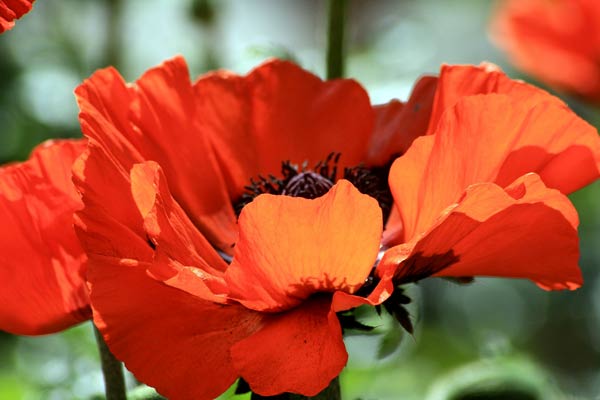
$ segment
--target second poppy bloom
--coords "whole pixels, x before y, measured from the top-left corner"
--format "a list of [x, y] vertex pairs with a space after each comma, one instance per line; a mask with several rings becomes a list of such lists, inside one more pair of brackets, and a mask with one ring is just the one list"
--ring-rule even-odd
[[600, 2], [592, 0], [506, 0], [499, 2], [492, 23], [492, 33], [494, 38], [518, 67], [535, 78], [557, 89], [574, 94], [596, 103], [600, 102], [600, 66], [598, 62], [600, 58]]
[[71, 167], [74, 161], [84, 150], [86, 146], [84, 140], [56, 140], [43, 143], [34, 149], [29, 160], [0, 167], [0, 219], [2, 226], [0, 233], [0, 279], [2, 286], [0, 293], [0, 330], [23, 335], [36, 335], [56, 332], [90, 318], [91, 314], [85, 278], [86, 257], [73, 230], [73, 213], [83, 207], [80, 199], [71, 182]]

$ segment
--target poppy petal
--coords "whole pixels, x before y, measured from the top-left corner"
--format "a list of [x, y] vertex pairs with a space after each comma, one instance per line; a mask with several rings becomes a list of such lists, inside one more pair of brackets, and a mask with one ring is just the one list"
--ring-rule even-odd
[[29, 12], [32, 8], [34, 0], [0, 0], [0, 34], [6, 31], [11, 29], [15, 24], [15, 20], [22, 17], [25, 14]]
[[210, 244], [198, 231], [170, 194], [165, 177], [160, 167], [154, 162], [150, 161], [142, 164], [137, 164], [132, 168], [131, 175], [132, 194], [144, 220], [144, 226], [148, 239], [155, 248], [155, 262], [149, 271], [151, 276], [168, 284], [196, 295], [202, 292], [204, 300], [223, 301], [215, 298], [214, 293], [226, 293], [225, 284], [223, 277], [227, 265]]
[[484, 94], [505, 94], [515, 101], [527, 103], [531, 105], [542, 102], [553, 102], [557, 104], [564, 104], [560, 99], [539, 88], [519, 80], [511, 79], [494, 64], [483, 62], [479, 66], [469, 65], [441, 65], [439, 81], [435, 95], [428, 132], [430, 134], [434, 133], [443, 113], [455, 105], [462, 97]]
[[331, 380], [337, 377], [347, 362], [347, 353], [343, 342], [341, 328], [336, 314], [330, 309], [331, 299], [324, 296], [308, 300], [298, 307], [285, 313], [273, 315], [265, 320], [264, 325], [259, 331], [235, 344], [231, 349], [231, 354], [235, 368], [248, 383], [254, 392], [267, 397], [285, 392], [314, 396], [327, 387]]
[[418, 280], [431, 275], [456, 277], [471, 276], [489, 276], [519, 278], [528, 278], [547, 290], [574, 289], [582, 285], [581, 273], [577, 265], [579, 256], [577, 229], [578, 220], [576, 211], [566, 196], [554, 189], [548, 189], [537, 174], [526, 174], [504, 189], [493, 183], [476, 184], [469, 187], [461, 200], [443, 213], [432, 228], [412, 242], [392, 248], [386, 253], [379, 266], [380, 273], [386, 273], [388, 269], [396, 269], [396, 282], [408, 282]]
[[85, 141], [69, 140], [47, 141], [35, 149], [28, 161], [0, 168], [0, 219], [2, 226], [0, 233], [0, 281], [2, 285], [0, 292], [0, 329], [16, 334], [35, 335], [56, 332], [90, 318], [87, 290], [84, 281], [86, 257], [79, 244], [73, 228], [73, 212], [83, 206], [71, 182], [71, 168], [74, 161], [85, 148]]
[[418, 80], [413, 89], [409, 100], [405, 103], [395, 100], [383, 105], [374, 107], [375, 115], [375, 126], [369, 147], [369, 152], [367, 158], [367, 164], [374, 165], [384, 165], [391, 161], [392, 157], [401, 155], [408, 149], [415, 138], [426, 134], [431, 114], [434, 96], [437, 87], [438, 77], [424, 76]]
[[332, 303], [332, 309], [336, 312], [346, 311], [363, 305], [377, 306], [389, 298], [394, 290], [394, 285], [392, 279], [395, 272], [387, 268], [385, 274], [381, 274], [379, 282], [370, 294], [365, 297], [355, 295], [340, 291], [334, 292]]
[[255, 331], [261, 326], [261, 315], [238, 305], [224, 305], [202, 300], [183, 291], [170, 287], [147, 276], [146, 271], [150, 264], [99, 255], [90, 255], [89, 277], [91, 284], [91, 297], [94, 310], [94, 321], [102, 333], [111, 351], [143, 382], [156, 388], [158, 392], [170, 399], [214, 399], [228, 388], [239, 375], [233, 367], [229, 350], [232, 345]]
[[[111, 351], [120, 359], [142, 380], [170, 398], [214, 398], [226, 389], [238, 376], [231, 364], [229, 349], [232, 344], [255, 331], [260, 321], [260, 316], [240, 306], [224, 306], [170, 286], [149, 275], [149, 271], [163, 260], [155, 257], [155, 249], [147, 241], [145, 228], [154, 233], [156, 228], [149, 223], [144, 226], [143, 214], [148, 218], [152, 195], [145, 199], [140, 192], [145, 188], [142, 172], [152, 164], [137, 166], [132, 179], [116, 166], [109, 164], [113, 161], [103, 148], [92, 143], [85, 157], [74, 167], [76, 184], [83, 196], [85, 208], [77, 214], [76, 220], [79, 237], [89, 257], [88, 278], [95, 323], [101, 331]], [[174, 238], [165, 235], [155, 242], [168, 250]], [[180, 274], [181, 280], [189, 277]], [[166, 369], [157, 366], [174, 366]]]
[[92, 140], [89, 140], [87, 151], [73, 164], [73, 181], [82, 198], [85, 207], [75, 214], [75, 228], [82, 246], [87, 253], [105, 254], [144, 261], [152, 260], [153, 250], [147, 242], [142, 218], [131, 193], [131, 185], [129, 175], [129, 171], [125, 171], [122, 164], [115, 163], [113, 158]]
[[361, 193], [346, 180], [340, 180], [325, 196], [312, 200], [285, 196], [261, 195], [243, 209], [239, 219], [240, 237], [235, 249], [234, 258], [225, 275], [230, 291], [230, 296], [251, 309], [263, 311], [285, 310], [298, 304], [315, 292], [343, 290], [352, 293], [362, 285], [372, 269], [378, 253], [382, 232], [382, 215], [376, 199]]
[[150, 159], [159, 163], [168, 179], [174, 196], [201, 231], [217, 246], [229, 251], [235, 240], [235, 217], [231, 203], [208, 138], [200, 133], [196, 102], [185, 62], [182, 58], [178, 57], [148, 71], [133, 86], [127, 86], [117, 71], [111, 68], [98, 71], [75, 90], [80, 108], [80, 120], [83, 132], [101, 146], [112, 161], [128, 173], [133, 165]]
[[506, 186], [521, 175], [530, 172], [537, 172], [547, 186], [558, 189], [564, 193], [570, 193], [598, 179], [600, 167], [600, 139], [595, 129], [564, 106], [549, 102], [532, 105], [521, 102], [515, 102], [505, 95], [490, 94], [467, 97], [461, 100], [442, 117], [435, 135], [419, 137], [404, 156], [396, 160], [390, 172], [390, 186], [404, 225], [404, 240], [395, 237], [396, 243], [407, 241], [420, 232], [426, 231], [445, 208], [457, 201], [465, 188], [472, 184], [482, 182], [494, 182], [501, 186]]
[[339, 168], [356, 165], [365, 160], [365, 150], [372, 132], [374, 116], [368, 95], [360, 85], [352, 80], [323, 81], [318, 77], [287, 61], [273, 60], [258, 67], [244, 77], [225, 72], [218, 72], [201, 77], [195, 84], [196, 97], [200, 105], [203, 131], [212, 138], [233, 197], [239, 196], [252, 177], [280, 174], [282, 161], [288, 160], [299, 165], [306, 161], [310, 167], [324, 159], [332, 152], [342, 153]]

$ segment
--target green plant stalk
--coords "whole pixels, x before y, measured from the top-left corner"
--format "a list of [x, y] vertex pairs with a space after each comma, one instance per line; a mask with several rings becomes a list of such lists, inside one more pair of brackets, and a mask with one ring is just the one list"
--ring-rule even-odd
[[123, 0], [105, 0], [105, 4], [107, 16], [106, 25], [106, 35], [105, 62], [109, 65], [119, 68], [121, 65], [121, 40], [120, 35], [121, 31], [119, 26], [121, 18], [121, 13], [123, 6]]
[[327, 80], [344, 77], [345, 69], [345, 60], [344, 37], [346, 6], [346, 0], [329, 0], [328, 36], [326, 62], [327, 64]]
[[103, 377], [104, 376], [106, 400], [127, 400], [122, 363], [114, 357], [108, 348], [99, 330], [94, 325], [94, 331], [99, 352]]

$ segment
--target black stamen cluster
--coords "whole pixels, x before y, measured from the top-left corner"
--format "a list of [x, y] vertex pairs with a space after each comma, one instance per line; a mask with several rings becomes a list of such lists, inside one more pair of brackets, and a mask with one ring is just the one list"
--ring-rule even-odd
[[389, 166], [381, 167], [367, 167], [360, 165], [355, 167], [345, 168], [343, 178], [351, 182], [361, 193], [369, 195], [377, 200], [382, 210], [384, 224], [388, 218], [392, 208], [393, 200], [388, 183]]
[[[298, 197], [315, 198], [325, 194], [336, 180], [337, 170], [337, 164], [341, 154], [339, 153], [330, 153], [325, 160], [318, 162], [310, 171], [306, 162], [299, 166], [291, 163], [289, 160], [282, 162], [281, 171], [281, 179], [269, 174], [266, 178], [260, 174], [256, 180], [251, 178], [250, 185], [244, 187], [246, 191], [234, 205], [235, 213], [239, 216], [243, 207], [252, 201], [260, 194], [288, 195]], [[316, 187], [311, 187], [311, 184]]]
[[[337, 179], [338, 165], [341, 153], [330, 153], [325, 160], [318, 162], [313, 168], [309, 168], [306, 162], [299, 166], [293, 164], [289, 161], [283, 161], [281, 169], [281, 179], [272, 175], [265, 176], [259, 175], [257, 179], [251, 179], [250, 184], [245, 187], [246, 191], [234, 205], [235, 212], [239, 216], [243, 207], [260, 194], [286, 195], [311, 199], [317, 198], [327, 193]], [[387, 176], [392, 163], [379, 167], [368, 167], [361, 165], [344, 169], [343, 178], [351, 182], [361, 193], [369, 195], [377, 200], [382, 210], [384, 224], [392, 209], [393, 199], [388, 184]]]

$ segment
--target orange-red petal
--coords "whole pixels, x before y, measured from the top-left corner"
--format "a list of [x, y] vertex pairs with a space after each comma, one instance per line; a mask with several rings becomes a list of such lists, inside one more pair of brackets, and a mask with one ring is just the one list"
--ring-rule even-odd
[[232, 344], [249, 335], [261, 326], [259, 315], [238, 305], [226, 305], [204, 299], [210, 292], [198, 290], [197, 282], [184, 282], [189, 276], [182, 272], [177, 274], [174, 281], [162, 276], [150, 276], [157, 270], [167, 269], [170, 273], [173, 265], [160, 266], [161, 262], [178, 262], [173, 253], [176, 249], [182, 250], [181, 261], [193, 261], [193, 251], [200, 251], [203, 247], [192, 234], [189, 222], [181, 219], [181, 210], [168, 194], [165, 179], [153, 162], [137, 165], [127, 174], [110, 163], [111, 159], [102, 147], [91, 144], [86, 157], [78, 162], [75, 168], [75, 181], [83, 196], [85, 208], [77, 214], [77, 230], [82, 243], [89, 257], [88, 278], [95, 323], [101, 331], [110, 349], [139, 379], [152, 386], [169, 398], [178, 399], [194, 398], [211, 399], [222, 393], [239, 376], [233, 368], [229, 351]]
[[341, 179], [325, 196], [312, 200], [285, 196], [261, 195], [243, 209], [239, 219], [240, 237], [235, 249], [234, 258], [225, 275], [230, 291], [230, 296], [251, 309], [266, 311], [281, 311], [295, 306], [315, 292], [341, 290], [352, 293], [362, 286], [376, 260], [382, 233], [382, 214], [376, 200], [369, 196], [362, 194], [347, 181]]
[[332, 310], [336, 312], [346, 311], [364, 305], [375, 306], [381, 304], [390, 297], [394, 290], [393, 276], [395, 271], [387, 268], [386, 271], [381, 270], [380, 279], [376, 286], [371, 293], [364, 297], [351, 294], [342, 291], [338, 291], [334, 293], [332, 301]]
[[149, 161], [142, 164], [135, 164], [131, 171], [132, 194], [140, 213], [144, 219], [144, 226], [148, 239], [155, 251], [155, 259], [148, 272], [154, 278], [207, 300], [224, 302], [226, 290], [223, 276], [227, 265], [210, 244], [198, 231], [171, 195], [164, 174], [156, 162]]
[[148, 71], [133, 85], [127, 86], [116, 70], [109, 68], [97, 72], [75, 90], [80, 108], [80, 120], [83, 132], [101, 147], [115, 167], [128, 174], [133, 164], [153, 159], [160, 164], [169, 180], [174, 196], [201, 231], [218, 247], [229, 250], [235, 240], [235, 218], [226, 187], [207, 136], [201, 133], [199, 126], [201, 119], [185, 62], [182, 58], [178, 57]]
[[16, 19], [21, 18], [25, 14], [29, 12], [32, 8], [34, 0], [0, 0], [0, 34], [6, 31], [11, 29], [14, 25]]
[[170, 399], [214, 399], [228, 388], [239, 375], [233, 366], [230, 351], [232, 345], [256, 331], [261, 325], [261, 315], [238, 305], [223, 305], [203, 300], [188, 293], [168, 286], [147, 276], [146, 271], [149, 265], [131, 260], [91, 254], [89, 271], [92, 304], [94, 309], [94, 321], [102, 333], [111, 351], [143, 382], [156, 388], [158, 392]]
[[196, 97], [200, 106], [199, 116], [202, 132], [211, 137], [228, 182], [231, 195], [235, 197], [240, 195], [250, 178], [269, 174], [280, 175], [282, 161], [289, 160], [293, 163], [301, 164], [305, 161], [311, 166], [324, 159], [332, 152], [342, 153], [339, 167], [355, 165], [365, 160], [367, 145], [373, 129], [373, 111], [367, 94], [359, 84], [352, 80], [323, 81], [316, 76], [287, 61], [273, 60], [258, 67], [243, 77], [226, 72], [218, 72], [201, 77], [195, 84]]
[[406, 103], [394, 100], [386, 104], [374, 107], [375, 115], [375, 125], [369, 146], [369, 150], [366, 162], [371, 165], [384, 165], [389, 162], [392, 157], [401, 155], [408, 149], [416, 137], [423, 135], [427, 132], [433, 104], [433, 100], [439, 78], [430, 76], [424, 76], [417, 81], [413, 89], [410, 97]]
[[483, 94], [505, 94], [515, 101], [533, 104], [544, 102], [553, 102], [559, 104], [563, 104], [561, 100], [545, 91], [522, 81], [511, 79], [492, 63], [482, 63], [478, 66], [470, 65], [442, 65], [430, 119], [428, 130], [429, 135], [435, 133], [439, 122], [444, 112], [452, 107], [464, 97]]
[[569, 193], [598, 179], [600, 167], [600, 138], [593, 127], [578, 117], [565, 106], [552, 102], [533, 104], [526, 102], [515, 102], [505, 95], [490, 94], [465, 97], [444, 114], [434, 135], [419, 137], [404, 156], [396, 160], [390, 172], [390, 186], [403, 223], [404, 237], [394, 238], [396, 243], [409, 240], [416, 235], [427, 230], [444, 209], [458, 200], [467, 186], [480, 182], [494, 182], [504, 187], [526, 172], [537, 172], [548, 186]]
[[112, 255], [144, 261], [150, 261], [153, 255], [153, 251], [147, 242], [142, 217], [136, 205], [132, 195], [129, 171], [125, 171], [121, 164], [115, 163], [113, 158], [101, 147], [91, 140], [88, 144], [88, 150], [76, 161], [73, 167], [73, 181], [83, 200], [84, 208], [75, 214], [75, 227], [82, 246], [87, 253], [105, 254]]
[[314, 396], [327, 387], [331, 380], [337, 377], [347, 362], [347, 353], [343, 342], [341, 328], [336, 315], [330, 308], [331, 300], [327, 295], [306, 301], [291, 311], [266, 317], [264, 325], [259, 331], [235, 344], [231, 349], [231, 354], [235, 368], [248, 383], [254, 392], [267, 397], [285, 392]]
[[80, 322], [90, 317], [87, 291], [84, 280], [86, 258], [73, 230], [73, 213], [83, 206], [71, 182], [71, 168], [74, 161], [85, 148], [85, 142], [73, 140], [47, 141], [35, 149], [28, 161], [0, 168], [0, 218], [2, 225], [0, 232], [0, 281], [2, 285], [0, 292], [0, 329], [17, 334], [35, 335], [56, 332]]
[[391, 248], [385, 255], [378, 268], [380, 274], [389, 275], [389, 270], [395, 270], [396, 281], [409, 282], [432, 275], [457, 277], [470, 276], [492, 276], [530, 279], [545, 289], [575, 289], [582, 284], [581, 273], [577, 265], [579, 256], [577, 229], [578, 220], [576, 211], [566, 196], [556, 190], [546, 188], [538, 175], [528, 173], [504, 189], [493, 183], [483, 183], [470, 186], [460, 201], [441, 214], [435, 224], [427, 231], [410, 242]]

